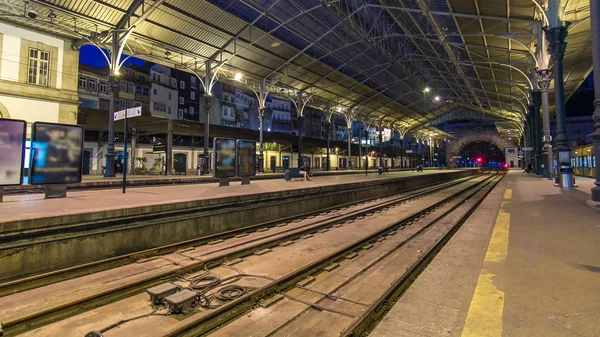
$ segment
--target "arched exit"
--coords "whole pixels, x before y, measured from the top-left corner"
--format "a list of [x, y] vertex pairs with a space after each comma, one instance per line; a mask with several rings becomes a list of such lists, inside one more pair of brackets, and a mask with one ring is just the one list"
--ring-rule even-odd
[[495, 144], [488, 141], [473, 141], [466, 144], [459, 150], [457, 156], [462, 158], [455, 158], [454, 160], [456, 167], [486, 167], [492, 169], [500, 169], [506, 162], [504, 151]]

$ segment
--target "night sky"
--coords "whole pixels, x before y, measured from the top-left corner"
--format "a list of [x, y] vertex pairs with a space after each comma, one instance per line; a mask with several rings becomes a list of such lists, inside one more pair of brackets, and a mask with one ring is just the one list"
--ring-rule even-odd
[[[91, 66], [96, 67], [102, 68], [108, 66], [107, 62], [105, 58], [102, 54], [100, 50], [94, 46], [90, 45], [87, 45], [80, 48], [80, 63]], [[131, 64], [143, 65], [144, 61], [140, 59], [132, 57], [125, 64], [127, 67]], [[122, 55], [121, 60], [128, 56], [126, 55]]]
[[[593, 104], [594, 100], [594, 89], [593, 72], [583, 83], [580, 88], [576, 91], [566, 104], [567, 116], [581, 116], [592, 115], [594, 108]], [[96, 67], [106, 67], [107, 63], [105, 59], [102, 55], [99, 49], [94, 46], [87, 45], [80, 48], [80, 63], [83, 64]], [[144, 60], [132, 57], [127, 61], [125, 65], [135, 64], [140, 66], [144, 65]], [[123, 55], [122, 59], [127, 56]]]

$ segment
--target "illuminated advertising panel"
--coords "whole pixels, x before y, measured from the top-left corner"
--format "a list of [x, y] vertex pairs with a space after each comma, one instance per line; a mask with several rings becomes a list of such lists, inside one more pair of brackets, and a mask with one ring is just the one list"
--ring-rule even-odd
[[68, 184], [81, 182], [82, 170], [82, 159], [84, 130], [83, 126], [36, 122], [32, 127], [32, 157], [30, 171], [30, 184], [35, 185], [60, 184]]
[[237, 140], [237, 153], [236, 157], [238, 170], [237, 175], [240, 177], [256, 176], [256, 142], [249, 140]]
[[215, 162], [214, 169], [214, 178], [227, 178], [234, 177], [236, 173], [235, 166], [236, 142], [234, 139], [218, 138], [214, 138], [214, 158]]
[[25, 154], [26, 122], [21, 120], [3, 119], [0, 118], [0, 186], [10, 186], [22, 184], [23, 176], [23, 161]]

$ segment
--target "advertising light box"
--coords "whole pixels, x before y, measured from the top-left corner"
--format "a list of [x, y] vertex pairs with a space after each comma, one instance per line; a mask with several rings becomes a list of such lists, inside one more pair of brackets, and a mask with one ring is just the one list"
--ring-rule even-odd
[[238, 173], [238, 177], [247, 177], [256, 175], [256, 142], [249, 140], [237, 140], [237, 153], [236, 157], [238, 164], [237, 163]]
[[68, 184], [81, 182], [82, 170], [82, 159], [84, 132], [83, 126], [36, 122], [32, 127], [32, 157], [30, 171], [30, 184], [35, 185], [60, 184]]
[[0, 186], [10, 186], [22, 184], [23, 176], [23, 161], [25, 154], [26, 122], [21, 120], [4, 119], [0, 118]]
[[214, 146], [214, 158], [215, 162], [214, 169], [214, 178], [227, 178], [234, 177], [236, 173], [235, 165], [236, 161], [235, 159], [236, 151], [236, 141], [233, 139], [219, 138], [215, 138], [213, 146]]

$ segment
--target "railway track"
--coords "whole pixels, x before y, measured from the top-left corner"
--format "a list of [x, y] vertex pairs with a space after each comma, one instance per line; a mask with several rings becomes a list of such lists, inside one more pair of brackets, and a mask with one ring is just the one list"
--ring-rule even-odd
[[[164, 258], [174, 263], [166, 268], [162, 265], [148, 275], [121, 283], [116, 286], [102, 289], [77, 298], [75, 300], [38, 310], [32, 310], [29, 314], [17, 315], [3, 322], [5, 336], [13, 336], [61, 320], [80, 314], [89, 310], [110, 304], [128, 297], [138, 295], [151, 286], [173, 280], [178, 276], [185, 275], [220, 266], [225, 262], [232, 261], [256, 252], [266, 251], [275, 246], [303, 239], [344, 222], [348, 222], [401, 205], [410, 200], [416, 200], [453, 187], [456, 191], [449, 196], [426, 207], [412, 212], [402, 219], [402, 223], [413, 221], [432, 212], [465, 192], [461, 185], [469, 185], [467, 189], [472, 189], [492, 180], [492, 176], [487, 177], [468, 178], [432, 187], [422, 188], [412, 192], [355, 205], [346, 205], [340, 209], [326, 211], [330, 214], [306, 214], [294, 219], [290, 218], [285, 222], [263, 224], [253, 227], [254, 233], [248, 234], [249, 230], [228, 232], [212, 238], [211, 244], [202, 246], [210, 248], [199, 255], [194, 256], [191, 250], [180, 249], [185, 246], [193, 248], [195, 242], [207, 242], [191, 240], [168, 248], [162, 247], [147, 253], [157, 254], [167, 251], [176, 252]], [[223, 310], [234, 312], [244, 311], [245, 306], [237, 306], [242, 296], [209, 313], [210, 318], [217, 314], [219, 325], [227, 315]], [[286, 281], [271, 281], [275, 284], [266, 291], [260, 288], [252, 292], [252, 298], [263, 298], [276, 289], [283, 289], [290, 284], [290, 279]], [[25, 286], [35, 295], [36, 290], [46, 291], [45, 287], [37, 290], [34, 285], [43, 283], [49, 280], [56, 280], [57, 271], [45, 280], [41, 275], [29, 280], [29, 286]], [[80, 266], [80, 271], [71, 270], [72, 275], [83, 274], [86, 267], [88, 272], [93, 272], [100, 264], [89, 266]], [[173, 336], [197, 335], [197, 328], [179, 330]], [[334, 257], [328, 256], [315, 262], [317, 267], [330, 262]], [[307, 274], [306, 269], [287, 276], [293, 278]], [[184, 259], [179, 263], [172, 261], [173, 254]], [[362, 240], [371, 240], [382, 233], [374, 233]], [[1, 288], [8, 292], [11, 288], [10, 283]], [[200, 323], [204, 330], [212, 324]], [[236, 306], [236, 310], [225, 309], [232, 305]], [[128, 254], [123, 261], [133, 258]], [[471, 179], [482, 180], [472, 184]], [[30, 295], [26, 290], [21, 297]], [[403, 226], [397, 222], [394, 227]], [[148, 259], [141, 264], [154, 260]]]

